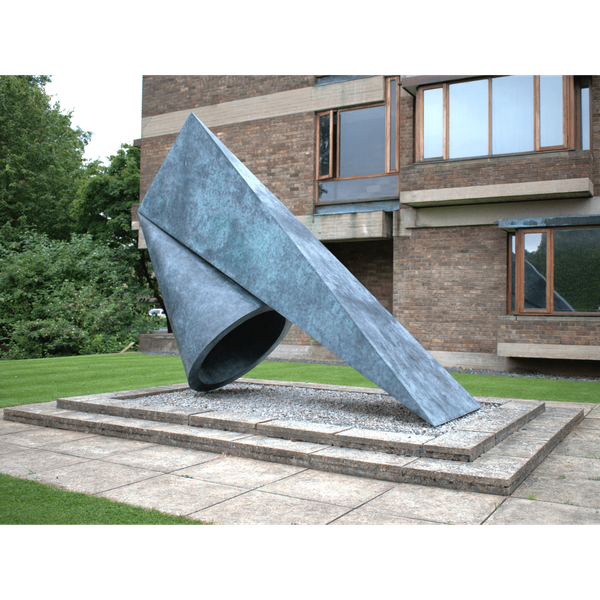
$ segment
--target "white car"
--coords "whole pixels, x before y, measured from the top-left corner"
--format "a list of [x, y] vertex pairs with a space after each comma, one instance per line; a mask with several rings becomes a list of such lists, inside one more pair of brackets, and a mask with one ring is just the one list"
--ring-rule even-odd
[[166, 314], [164, 313], [163, 309], [159, 308], [154, 308], [147, 313], [151, 316], [157, 317], [166, 318]]

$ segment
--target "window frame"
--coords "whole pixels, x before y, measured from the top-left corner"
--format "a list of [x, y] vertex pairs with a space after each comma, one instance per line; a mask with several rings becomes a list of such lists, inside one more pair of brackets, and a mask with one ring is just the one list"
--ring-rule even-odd
[[[507, 254], [507, 315], [539, 315], [561, 317], [593, 316], [600, 317], [600, 311], [590, 312], [579, 311], [571, 312], [560, 311], [554, 313], [554, 232], [561, 230], [586, 229], [600, 229], [600, 226], [588, 225], [567, 225], [560, 227], [539, 227], [518, 229], [508, 235]], [[546, 233], [546, 309], [535, 308], [524, 308], [524, 270], [524, 258], [525, 254], [524, 235], [533, 233], [540, 234]], [[515, 272], [513, 275], [512, 260], [512, 247], [513, 239], [515, 246]], [[513, 277], [514, 275], [515, 307], [512, 309]]]
[[[338, 181], [386, 176], [399, 173], [399, 145], [400, 123], [399, 115], [400, 99], [400, 86], [399, 77], [390, 77], [385, 79], [385, 101], [377, 103], [329, 110], [316, 113], [316, 163], [315, 178], [317, 182], [325, 180], [332, 181]], [[384, 171], [376, 174], [349, 176], [339, 177], [340, 161], [340, 137], [341, 133], [340, 120], [341, 113], [357, 110], [371, 108], [385, 106], [385, 146]], [[330, 116], [329, 130], [330, 140], [329, 148], [330, 156], [328, 174], [320, 175], [320, 165], [321, 117], [326, 115]], [[395, 96], [395, 109], [396, 119], [394, 131], [392, 131], [391, 120], [391, 85], [396, 85]], [[395, 136], [395, 164], [391, 166], [391, 144]]]
[[[533, 75], [534, 93], [534, 149], [530, 151], [504, 154], [492, 154], [492, 80], [499, 76], [476, 77], [433, 84], [419, 87], [417, 91], [416, 130], [416, 136], [417, 162], [422, 162], [456, 160], [465, 160], [473, 158], [504, 156], [515, 154], [562, 150], [575, 149], [577, 137], [575, 118], [575, 93], [574, 76], [562, 75], [563, 129], [563, 144], [551, 146], [541, 146], [540, 115], [540, 75]], [[456, 84], [484, 80], [488, 81], [488, 154], [454, 158], [449, 158], [449, 86]], [[423, 96], [425, 91], [434, 89], [443, 89], [443, 156], [424, 158], [424, 105]]]

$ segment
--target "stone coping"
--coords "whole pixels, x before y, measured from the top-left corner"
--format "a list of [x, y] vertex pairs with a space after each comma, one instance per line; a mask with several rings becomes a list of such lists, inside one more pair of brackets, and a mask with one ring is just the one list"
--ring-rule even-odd
[[[324, 444], [347, 448], [381, 452], [400, 455], [426, 457], [471, 462], [545, 411], [544, 402], [477, 398], [481, 402], [492, 402], [500, 405], [474, 421], [465, 424], [450, 432], [439, 434], [414, 434], [387, 432], [343, 426], [335, 426], [309, 422], [237, 414], [209, 409], [201, 410], [160, 404], [139, 406], [133, 405], [131, 401], [137, 398], [189, 389], [185, 383], [172, 386], [162, 386], [107, 394], [57, 399], [57, 407], [68, 410], [173, 423], [201, 428], [261, 435], [274, 438]], [[294, 382], [276, 382], [254, 379], [243, 379], [248, 383], [318, 388], [352, 392], [381, 393], [380, 389], [320, 384], [298, 384]]]

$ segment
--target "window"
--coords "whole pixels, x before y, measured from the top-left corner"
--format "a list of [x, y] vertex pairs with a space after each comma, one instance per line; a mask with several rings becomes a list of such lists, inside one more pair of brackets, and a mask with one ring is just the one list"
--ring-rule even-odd
[[[452, 159], [566, 148], [575, 144], [574, 135], [568, 136], [568, 124], [572, 106], [573, 76], [519, 76], [491, 77], [466, 81], [444, 83], [420, 88], [418, 92], [418, 138], [417, 143], [419, 160], [438, 159]], [[581, 103], [589, 102], [582, 86]]]
[[580, 125], [579, 132], [579, 137], [580, 141], [579, 146], [582, 150], [590, 150], [590, 114], [589, 91], [589, 77], [583, 77], [579, 79], [577, 88], [579, 99], [578, 105], [579, 111], [579, 118], [578, 120]]
[[563, 227], [518, 230], [509, 236], [509, 312], [520, 314], [553, 314], [594, 313], [600, 315], [600, 227]]
[[364, 107], [326, 111], [317, 115], [317, 173], [319, 201], [345, 201], [394, 198], [398, 196], [398, 175], [389, 175], [398, 172], [398, 121], [397, 116], [399, 95], [398, 90], [398, 78], [387, 78], [386, 83], [386, 103]]

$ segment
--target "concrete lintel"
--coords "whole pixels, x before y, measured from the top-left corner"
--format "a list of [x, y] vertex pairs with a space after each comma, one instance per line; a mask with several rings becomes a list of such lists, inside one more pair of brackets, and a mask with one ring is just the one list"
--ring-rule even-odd
[[593, 197], [593, 184], [589, 178], [578, 178], [533, 182], [500, 184], [427, 190], [421, 190], [401, 192], [400, 197], [400, 203], [413, 207], [438, 206], [503, 202], [511, 202], [525, 200], [537, 200], [563, 198]]
[[308, 112], [313, 112], [377, 102], [383, 102], [385, 98], [385, 76], [376, 76], [327, 85], [309, 87], [202, 107], [172, 112], [142, 119], [142, 138], [178, 133], [192, 111], [206, 126], [211, 127]]
[[392, 239], [393, 223], [392, 213], [380, 211], [368, 212], [323, 215], [304, 215], [297, 217], [311, 232], [319, 241], [330, 242], [334, 241], [383, 240]]
[[497, 343], [497, 352], [498, 356], [528, 358], [565, 359], [574, 360], [600, 360], [600, 346], [580, 345], [544, 344], [504, 343]]
[[522, 202], [499, 203], [453, 206], [444, 206], [421, 208], [405, 208], [400, 210], [401, 220], [404, 228], [422, 228], [491, 225], [498, 225], [499, 220], [512, 219], [554, 217], [564, 217], [576, 215], [589, 215], [600, 214], [600, 196], [590, 198], [579, 198]]

